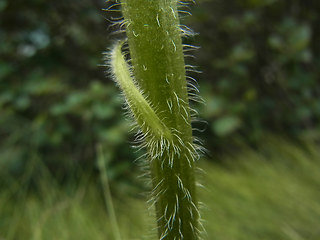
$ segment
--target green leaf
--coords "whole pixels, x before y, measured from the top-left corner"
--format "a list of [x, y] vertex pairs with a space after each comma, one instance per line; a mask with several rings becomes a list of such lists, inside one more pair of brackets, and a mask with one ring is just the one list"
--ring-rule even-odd
[[234, 116], [227, 116], [220, 118], [214, 122], [213, 121], [212, 127], [213, 131], [219, 136], [224, 136], [228, 135], [238, 129], [241, 125], [241, 121], [238, 117]]
[[307, 25], [303, 25], [299, 26], [294, 26], [296, 27], [292, 29], [289, 40], [290, 47], [297, 52], [302, 50], [306, 48], [309, 44], [311, 37], [311, 30], [309, 26]]

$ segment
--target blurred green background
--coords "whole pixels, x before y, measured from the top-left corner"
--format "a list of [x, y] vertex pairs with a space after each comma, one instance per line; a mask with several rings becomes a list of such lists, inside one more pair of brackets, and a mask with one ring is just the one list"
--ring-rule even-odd
[[[114, 34], [116, 29], [110, 20], [119, 14], [101, 11], [109, 5], [102, 0], [56, 1], [34, 0], [0, 0], [0, 239], [113, 239], [109, 215], [105, 205], [100, 175], [106, 170], [97, 164], [97, 146], [101, 146], [121, 232], [124, 239], [152, 239], [149, 215], [145, 211], [143, 192], [148, 191], [139, 177], [141, 172], [137, 163], [132, 162], [142, 154], [131, 148], [134, 137], [129, 121], [124, 117], [122, 96], [108, 75], [102, 53], [122, 34]], [[206, 104], [195, 104], [201, 120], [195, 124], [195, 134], [203, 140], [208, 153], [199, 164], [208, 172], [199, 178], [207, 190], [200, 190], [200, 198], [207, 206], [203, 211], [207, 233], [206, 239], [254, 239], [283, 240], [320, 239], [320, 175], [320, 154], [318, 147], [320, 136], [320, 2], [316, 0], [198, 0], [196, 5], [191, 5], [192, 16], [184, 16], [181, 22], [200, 34], [185, 40], [186, 43], [200, 46], [193, 59], [187, 59], [188, 64], [196, 65], [203, 73], [189, 73], [198, 80], [200, 92]]]

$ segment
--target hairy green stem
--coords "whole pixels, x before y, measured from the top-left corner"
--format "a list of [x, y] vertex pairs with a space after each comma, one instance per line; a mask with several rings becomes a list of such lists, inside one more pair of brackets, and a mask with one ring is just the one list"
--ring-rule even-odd
[[152, 195], [156, 211], [159, 239], [176, 240], [180, 239], [189, 240], [196, 240], [200, 238], [199, 229], [199, 214], [197, 206], [194, 162], [197, 156], [196, 150], [193, 141], [185, 66], [179, 21], [177, 4], [177, 0], [122, 0], [122, 7], [128, 40], [132, 68], [131, 72], [121, 52], [122, 43], [118, 43], [112, 52], [111, 65], [117, 82], [123, 92], [132, 113], [143, 134], [143, 145], [147, 148], [153, 188]]

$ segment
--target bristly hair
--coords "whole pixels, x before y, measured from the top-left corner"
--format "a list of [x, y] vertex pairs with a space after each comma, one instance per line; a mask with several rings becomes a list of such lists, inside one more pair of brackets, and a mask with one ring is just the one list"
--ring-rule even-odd
[[[205, 150], [201, 141], [197, 137], [193, 137], [192, 143], [185, 143], [180, 137], [180, 132], [176, 129], [167, 127], [161, 113], [158, 108], [152, 104], [149, 98], [140, 87], [134, 76], [127, 41], [124, 40], [120, 41], [116, 41], [111, 49], [105, 53], [106, 64], [112, 70], [108, 73], [116, 83], [121, 90], [124, 98], [127, 117], [132, 119], [132, 126], [136, 133], [134, 145], [138, 149], [147, 149], [148, 151], [138, 159], [148, 159], [152, 162], [162, 158], [166, 160], [161, 163], [161, 168], [169, 167], [173, 168], [175, 158], [183, 155], [191, 167], [193, 163], [198, 160]], [[186, 77], [188, 93], [189, 109], [185, 109], [185, 101], [176, 95], [177, 106], [181, 105], [182, 114], [184, 112], [187, 117], [190, 112], [191, 122], [200, 122], [197, 118], [197, 111], [190, 106], [191, 102], [203, 103], [204, 101], [199, 95], [198, 83], [192, 76], [188, 76], [188, 72], [202, 73], [195, 66], [189, 65], [185, 65]], [[178, 175], [176, 175], [176, 181], [179, 188], [183, 193], [189, 204], [189, 212], [192, 218], [199, 219], [199, 227], [193, 227], [194, 235], [200, 239], [204, 229], [201, 223], [200, 213], [189, 192]], [[177, 221], [180, 223], [181, 219], [175, 217], [179, 207], [179, 199], [177, 194], [172, 214], [167, 211], [171, 204], [167, 203], [165, 213], [156, 221], [166, 220], [166, 227], [162, 234], [160, 239], [165, 239], [168, 233]], [[161, 196], [167, 191], [164, 182], [164, 178], [151, 190], [149, 200], [150, 208], [156, 204]], [[109, 19], [113, 27], [117, 27], [116, 34], [125, 32], [128, 24], [121, 15]], [[190, 4], [196, 2], [193, 0], [177, 1], [178, 10], [178, 14], [180, 18], [190, 14]], [[104, 11], [119, 14], [121, 6], [120, 1], [114, 0], [107, 0], [108, 7]], [[148, 180], [148, 186], [152, 186], [153, 179], [150, 173], [149, 161], [138, 161], [139, 165], [143, 168]], [[183, 44], [183, 53], [185, 58], [193, 57], [192, 52], [200, 47], [187, 44]], [[195, 34], [190, 28], [184, 25], [180, 25], [181, 37], [186, 38], [193, 37]], [[172, 99], [167, 99], [167, 106], [171, 112], [173, 104]], [[189, 123], [187, 119], [182, 116], [185, 121]], [[195, 132], [200, 129], [191, 129]], [[181, 232], [181, 240], [183, 236]]]

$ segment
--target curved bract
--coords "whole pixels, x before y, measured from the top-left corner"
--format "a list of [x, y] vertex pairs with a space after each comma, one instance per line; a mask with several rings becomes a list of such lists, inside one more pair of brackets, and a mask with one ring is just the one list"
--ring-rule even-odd
[[124, 94], [128, 104], [138, 124], [146, 135], [150, 131], [153, 136], [160, 138], [164, 137], [165, 139], [170, 140], [173, 138], [168, 128], [163, 124], [141, 92], [138, 87], [134, 82], [131, 75], [128, 65], [125, 60], [124, 56], [121, 51], [123, 41], [118, 41], [114, 46], [111, 56], [111, 63], [112, 71], [114, 75], [117, 82], [122, 90]]
[[156, 211], [159, 238], [171, 240], [177, 239], [194, 240], [200, 239], [198, 202], [196, 196], [195, 167], [195, 161], [198, 157], [197, 149], [192, 134], [190, 109], [188, 95], [188, 89], [186, 79], [186, 66], [184, 61], [183, 48], [181, 37], [186, 32], [185, 27], [181, 30], [179, 20], [179, 3], [175, 0], [122, 0], [121, 8], [125, 21], [120, 25], [125, 25], [131, 59], [131, 67], [126, 61], [122, 50], [123, 40], [116, 43], [112, 49], [110, 62], [115, 80], [121, 89], [134, 120], [141, 131], [142, 137], [141, 145], [147, 149], [147, 156], [153, 188], [151, 198], [151, 202], [155, 205]]

